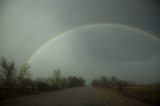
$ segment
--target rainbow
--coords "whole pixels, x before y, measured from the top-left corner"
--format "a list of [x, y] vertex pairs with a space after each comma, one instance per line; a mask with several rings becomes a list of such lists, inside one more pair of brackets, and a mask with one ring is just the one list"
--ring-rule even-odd
[[75, 31], [88, 28], [91, 27], [104, 27], [102, 26], [106, 27], [104, 26], [116, 27], [123, 28], [134, 31], [141, 33], [152, 39], [160, 42], [160, 38], [155, 36], [155, 35], [152, 34], [143, 30], [142, 29], [127, 25], [123, 24], [106, 23], [101, 23], [99, 24], [90, 24], [79, 26], [75, 28], [67, 30], [59, 34], [55, 37], [52, 38], [44, 44], [37, 50], [36, 49], [36, 53], [35, 51], [32, 56], [28, 59], [27, 63], [30, 64], [36, 56], [38, 54], [46, 47], [56, 40], [59, 39], [64, 36]]

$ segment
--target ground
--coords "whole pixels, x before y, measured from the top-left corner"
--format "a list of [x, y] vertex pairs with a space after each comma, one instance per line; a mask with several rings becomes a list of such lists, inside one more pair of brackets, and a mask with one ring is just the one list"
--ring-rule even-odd
[[75, 87], [77, 88], [73, 88], [65, 90], [58, 91], [52, 92], [47, 93], [39, 95], [35, 95], [24, 97], [19, 98], [14, 100], [12, 100], [5, 102], [3, 106], [109, 106], [105, 99], [100, 95], [98, 94], [96, 89], [92, 87]]

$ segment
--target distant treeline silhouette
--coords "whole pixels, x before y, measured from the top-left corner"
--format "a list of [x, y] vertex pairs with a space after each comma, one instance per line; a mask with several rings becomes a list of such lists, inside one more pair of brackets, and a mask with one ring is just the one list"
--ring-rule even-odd
[[[30, 70], [31, 70], [29, 65], [27, 64], [22, 65], [20, 68], [17, 68], [14, 61], [8, 61], [5, 57], [1, 57], [3, 58], [0, 58], [0, 101], [2, 101], [11, 98], [18, 97], [23, 95], [36, 94], [40, 94], [45, 92], [59, 90], [68, 88], [75, 87], [85, 86], [85, 81], [82, 77], [72, 76], [65, 77], [62, 75], [60, 70], [54, 70], [51, 77], [45, 79], [41, 78], [33, 79]], [[91, 85], [95, 87], [101, 88], [105, 88], [105, 90], [109, 89], [113, 89], [124, 95], [128, 97], [132, 97], [143, 101], [147, 103], [150, 103], [156, 105], [160, 105], [160, 84], [140, 85], [137, 84], [133, 82], [124, 81], [119, 79], [114, 76], [108, 78], [104, 76], [95, 79], [91, 81]]]
[[113, 77], [108, 78], [104, 76], [102, 76], [96, 79], [92, 80], [91, 85], [95, 87], [104, 89], [104, 90], [116, 93], [118, 93], [127, 97], [128, 97], [140, 100], [146, 103], [150, 104], [154, 106], [159, 106], [160, 104], [160, 85], [159, 83], [155, 84], [137, 84], [134, 82], [130, 82], [122, 80], [119, 79], [113, 76]]
[[16, 66], [14, 61], [9, 61], [4, 57], [3, 56], [0, 60], [0, 101], [5, 100], [9, 98], [17, 97], [22, 95], [35, 94], [43, 93], [44, 92], [58, 90], [73, 87], [85, 86], [85, 80], [81, 77], [73, 76], [63, 77], [60, 70], [54, 70], [53, 72], [53, 76], [49, 78], [44, 79], [40, 78], [38, 78], [35, 80], [32, 79], [32, 75], [31, 74], [29, 65], [27, 64], [22, 65], [19, 69]]
[[120, 92], [123, 91], [124, 87], [132, 86], [136, 84], [133, 82], [126, 81], [122, 80], [119, 79], [114, 76], [113, 76], [109, 78], [105, 77], [106, 76], [102, 76], [96, 79], [92, 80], [91, 85], [95, 87], [108, 87], [117, 88]]

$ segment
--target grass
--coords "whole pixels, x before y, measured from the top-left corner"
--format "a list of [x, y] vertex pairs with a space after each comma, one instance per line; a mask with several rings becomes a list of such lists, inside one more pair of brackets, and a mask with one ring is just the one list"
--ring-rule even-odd
[[136, 98], [146, 103], [157, 105], [160, 105], [160, 100], [159, 102], [160, 98], [160, 88], [159, 86], [151, 85], [142, 85], [144, 86], [140, 86], [130, 87], [125, 89], [124, 94], [125, 95], [128, 97]]
[[113, 106], [153, 106], [153, 105], [145, 103], [140, 100], [133, 98], [128, 97], [124, 95], [123, 94], [118, 92], [118, 90], [110, 88], [104, 88], [106, 89], [98, 88], [97, 87], [98, 94], [99, 92], [101, 96], [105, 98], [107, 102]]

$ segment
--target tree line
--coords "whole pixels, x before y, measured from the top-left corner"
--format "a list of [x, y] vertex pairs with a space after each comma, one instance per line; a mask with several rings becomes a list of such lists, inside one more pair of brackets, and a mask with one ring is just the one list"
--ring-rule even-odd
[[129, 87], [130, 85], [130, 87], [136, 84], [133, 82], [126, 81], [122, 80], [119, 79], [114, 76], [113, 76], [109, 78], [108, 78], [104, 76], [100, 76], [100, 77], [93, 80], [92, 79], [91, 85], [95, 87], [98, 87], [107, 88], [105, 87], [109, 88], [113, 88], [118, 89], [121, 93], [123, 91], [125, 87]]
[[104, 76], [100, 76], [100, 77], [93, 80], [92, 80], [91, 84], [92, 86], [104, 89], [107, 91], [116, 93], [118, 90], [118, 93], [126, 97], [128, 97], [140, 100], [141, 101], [154, 106], [159, 106], [160, 104], [160, 83], [150, 84], [137, 84], [134, 82], [132, 82], [121, 80], [113, 76], [108, 78]]
[[4, 100], [10, 98], [18, 96], [32, 94], [36, 93], [37, 94], [49, 91], [57, 90], [62, 89], [74, 87], [85, 86], [85, 80], [81, 77], [73, 76], [63, 77], [60, 70], [54, 70], [53, 73], [52, 77], [46, 78], [47, 79], [39, 78], [33, 80], [32, 75], [30, 71], [30, 67], [27, 63], [23, 65], [19, 68], [17, 68], [14, 61], [10, 61], [8, 60], [4, 57], [3, 56], [0, 60], [0, 100]]

